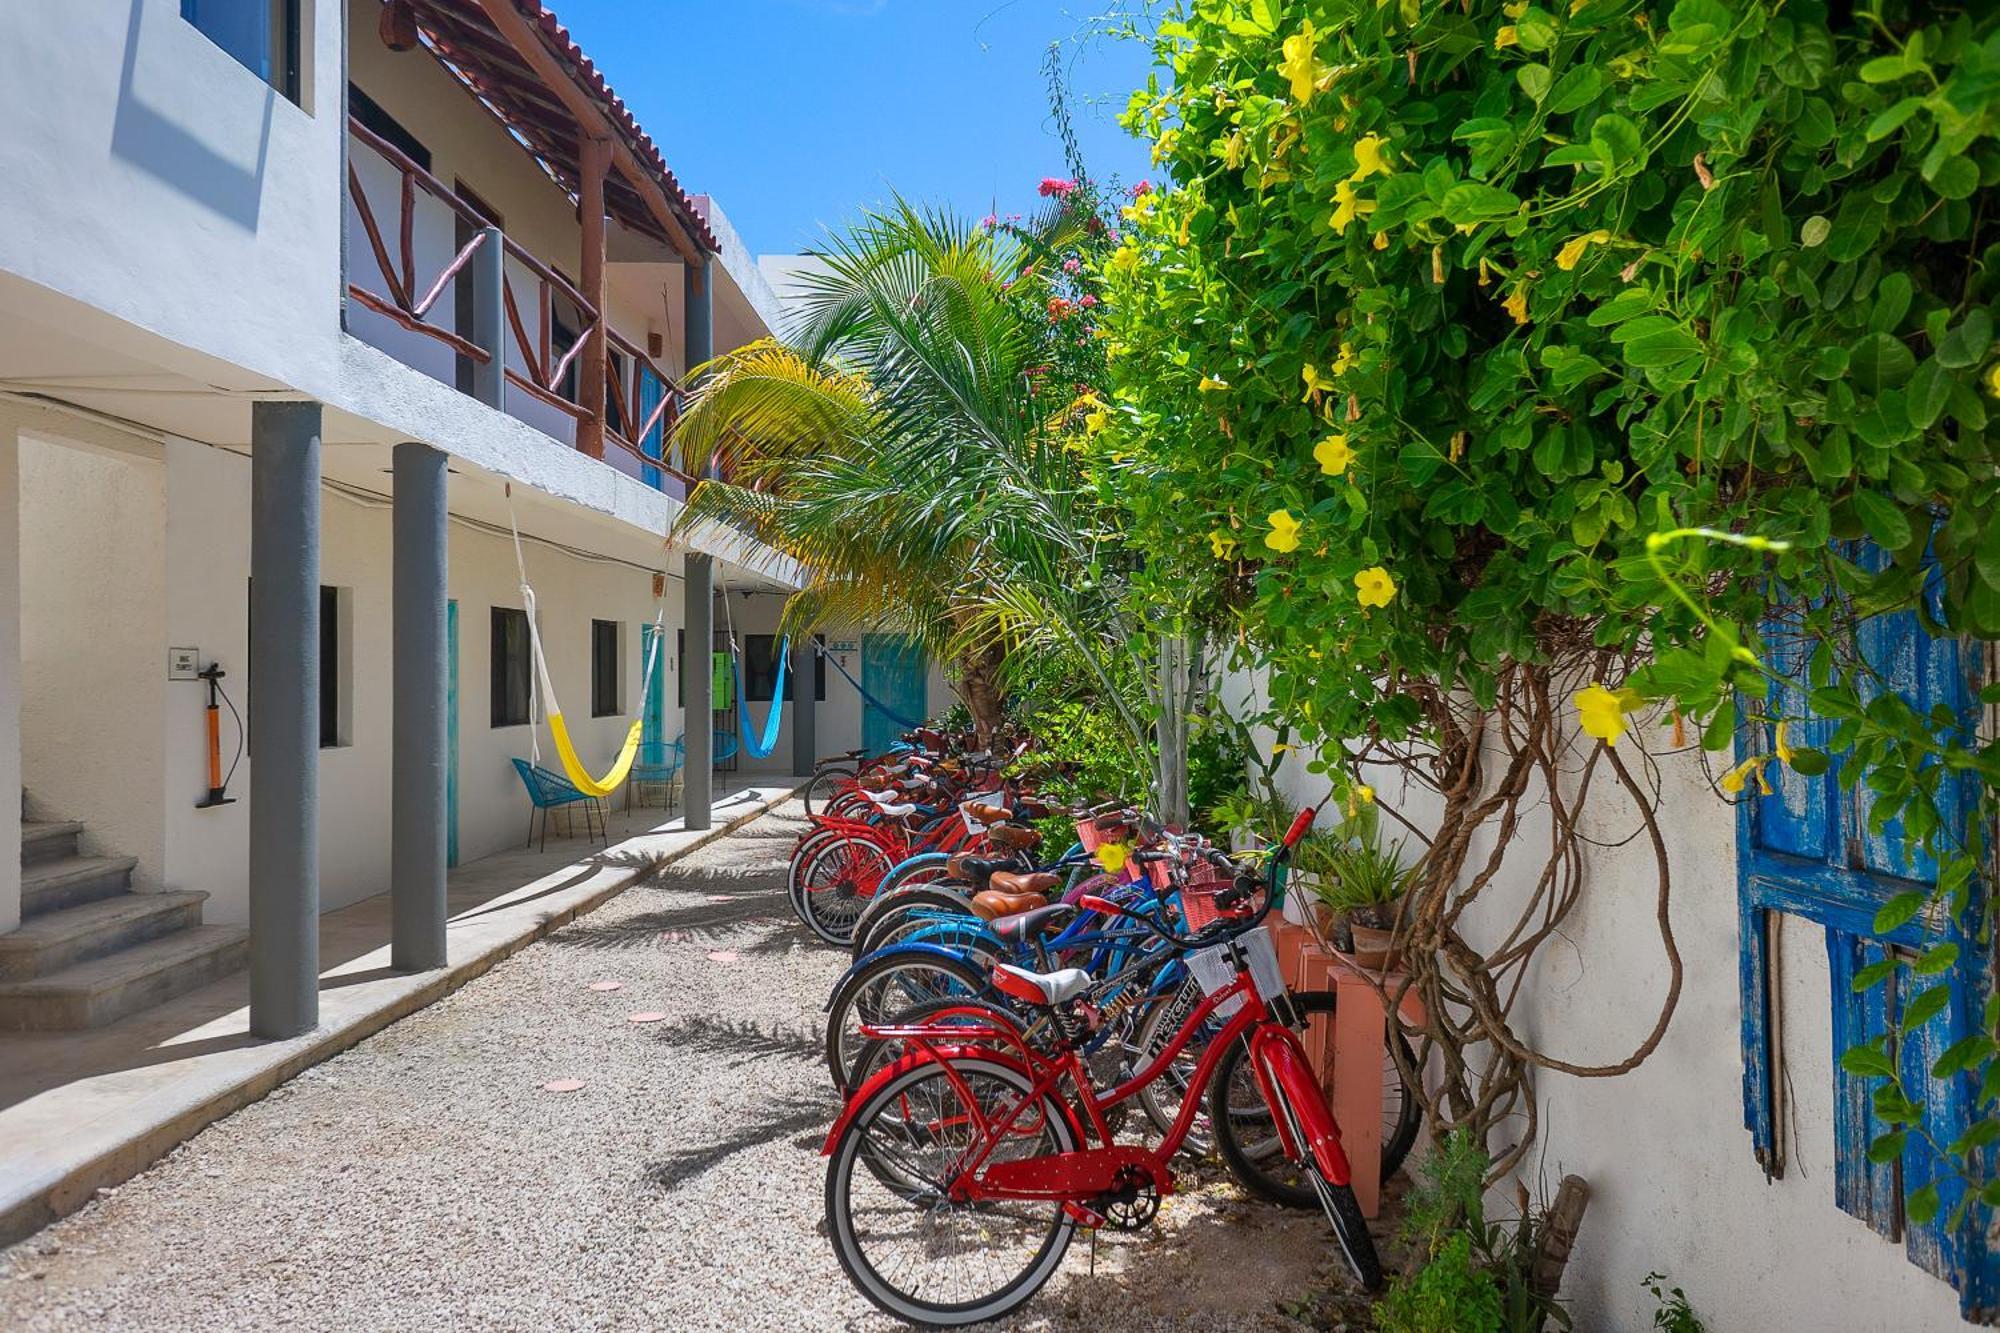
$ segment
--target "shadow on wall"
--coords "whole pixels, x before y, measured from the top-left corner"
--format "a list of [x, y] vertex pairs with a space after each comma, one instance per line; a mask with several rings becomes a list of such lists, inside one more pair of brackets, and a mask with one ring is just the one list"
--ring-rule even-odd
[[[146, 0], [130, 0], [130, 9], [111, 144], [111, 153], [161, 180], [194, 202], [254, 233], [258, 225], [276, 90], [266, 87], [253, 165], [245, 165], [201, 137], [220, 133], [248, 140], [211, 115], [209, 123], [198, 128], [182, 124], [143, 99], [135, 85]], [[152, 7], [180, 22], [177, 13], [159, 4]], [[216, 104], [205, 100], [197, 104], [210, 111]], [[185, 35], [201, 39], [191, 26]]]

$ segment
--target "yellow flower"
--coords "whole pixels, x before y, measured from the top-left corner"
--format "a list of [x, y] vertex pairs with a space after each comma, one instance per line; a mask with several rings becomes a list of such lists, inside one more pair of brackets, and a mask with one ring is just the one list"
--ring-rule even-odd
[[1358, 572], [1354, 578], [1359, 603], [1364, 607], [1386, 607], [1396, 595], [1397, 587], [1389, 572], [1380, 565]]
[[1229, 559], [1233, 554], [1237, 544], [1234, 537], [1221, 529], [1215, 529], [1209, 535], [1209, 541], [1215, 558], [1219, 560]]
[[1331, 228], [1338, 232], [1344, 232], [1348, 226], [1358, 218], [1367, 216], [1376, 211], [1377, 201], [1357, 197], [1350, 180], [1342, 180], [1336, 187], [1333, 202], [1336, 207], [1330, 221]]
[[1278, 72], [1289, 81], [1292, 98], [1302, 106], [1308, 104], [1322, 80], [1330, 74], [1330, 69], [1318, 60], [1315, 49], [1316, 38], [1312, 24], [1307, 20], [1298, 33], [1285, 39], [1282, 44], [1283, 59], [1278, 66]]
[[1502, 27], [1497, 31], [1494, 44], [1496, 50], [1517, 46], [1518, 42], [1517, 26], [1510, 24]]
[[1109, 261], [1108, 267], [1114, 272], [1128, 277], [1137, 270], [1140, 260], [1139, 250], [1133, 245], [1123, 245], [1114, 252]]
[[1573, 703], [1579, 714], [1580, 725], [1588, 735], [1612, 744], [1629, 729], [1625, 715], [1639, 706], [1641, 699], [1635, 691], [1628, 689], [1612, 691], [1597, 683], [1573, 694]]
[[1573, 238], [1564, 245], [1558, 253], [1556, 260], [1558, 268], [1564, 271], [1573, 271], [1589, 246], [1595, 243], [1603, 243], [1612, 239], [1612, 232], [1600, 229]]
[[1504, 5], [1502, 11], [1508, 18], [1517, 20], [1524, 15], [1528, 7], [1528, 0], [1514, 0], [1514, 2]]
[[1359, 804], [1372, 804], [1375, 800], [1376, 794], [1372, 786], [1365, 784], [1355, 786], [1354, 795]]
[[1377, 250], [1385, 250], [1389, 244], [1389, 237], [1387, 231], [1375, 233], [1372, 243], [1373, 248]]
[[1162, 132], [1153, 146], [1151, 156], [1154, 165], [1158, 165], [1176, 152], [1178, 147], [1179, 129], [1170, 128]]
[[1298, 547], [1301, 521], [1293, 517], [1286, 509], [1271, 511], [1267, 519], [1270, 530], [1265, 540], [1271, 550], [1282, 553], [1293, 551]]
[[1525, 285], [1516, 287], [1512, 293], [1503, 300], [1503, 307], [1513, 318], [1518, 326], [1529, 323], [1527, 292]]
[[1307, 388], [1301, 401], [1310, 401], [1318, 394], [1331, 390], [1334, 385], [1312, 364], [1308, 363], [1302, 367], [1302, 379]]
[[1130, 850], [1124, 843], [1104, 843], [1097, 848], [1094, 857], [1101, 869], [1108, 874], [1115, 874], [1123, 870], [1129, 859]]
[[1996, 397], [2000, 397], [2000, 362], [1996, 362], [1994, 366], [1990, 368], [1985, 378], [1989, 393]]
[[1350, 179], [1359, 182], [1377, 174], [1389, 175], [1393, 171], [1384, 158], [1383, 151], [1386, 141], [1379, 135], [1369, 134], [1363, 136], [1355, 142], [1353, 149], [1356, 161], [1356, 168]]
[[1089, 436], [1094, 436], [1100, 433], [1109, 426], [1111, 418], [1108, 409], [1100, 408], [1087, 414], [1084, 420], [1086, 432]]
[[1788, 743], [1787, 730], [1789, 723], [1780, 721], [1776, 728], [1774, 742], [1775, 752], [1780, 762], [1787, 766], [1792, 766], [1796, 750]]
[[1358, 358], [1349, 344], [1342, 342], [1339, 347], [1337, 356], [1331, 367], [1331, 374], [1337, 376], [1343, 373], [1357, 363]]
[[1239, 169], [1245, 159], [1247, 148], [1247, 141], [1242, 131], [1238, 130], [1231, 134], [1224, 144], [1223, 159], [1225, 166], [1231, 170]]
[[1348, 437], [1344, 434], [1331, 434], [1323, 439], [1314, 449], [1313, 454], [1324, 474], [1331, 476], [1343, 476], [1355, 458], [1354, 454], [1348, 443]]
[[1485, 287], [1491, 284], [1490, 266], [1486, 257], [1482, 256], [1479, 263], [1477, 284], [1481, 287]]
[[1755, 774], [1761, 794], [1768, 796], [1773, 793], [1764, 768], [1769, 762], [1770, 756], [1753, 756], [1746, 759], [1724, 774], [1719, 781], [1720, 788], [1724, 793], [1733, 795], [1741, 793], [1745, 788], [1749, 777]]
[[1206, 392], [1218, 392], [1227, 391], [1230, 387], [1227, 382], [1211, 376], [1204, 376], [1199, 383], [1197, 391]]

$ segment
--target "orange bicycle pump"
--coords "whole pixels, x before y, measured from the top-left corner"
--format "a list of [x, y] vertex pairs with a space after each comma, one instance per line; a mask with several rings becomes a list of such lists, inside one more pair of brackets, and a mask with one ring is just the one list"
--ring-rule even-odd
[[207, 796], [195, 803], [196, 808], [208, 808], [234, 803], [234, 798], [227, 797], [220, 756], [218, 682], [226, 674], [217, 662], [212, 664], [196, 674], [208, 685], [208, 698], [205, 710], [209, 787]]

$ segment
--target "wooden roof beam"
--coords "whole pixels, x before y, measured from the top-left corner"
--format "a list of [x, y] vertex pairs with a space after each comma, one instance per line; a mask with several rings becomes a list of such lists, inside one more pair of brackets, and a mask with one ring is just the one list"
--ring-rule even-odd
[[609, 140], [613, 165], [637, 194], [687, 264], [699, 270], [705, 267], [705, 254], [694, 242], [657, 182], [636, 157], [625, 138], [555, 58], [537, 32], [511, 0], [477, 0], [485, 14], [539, 80], [561, 99], [587, 137]]

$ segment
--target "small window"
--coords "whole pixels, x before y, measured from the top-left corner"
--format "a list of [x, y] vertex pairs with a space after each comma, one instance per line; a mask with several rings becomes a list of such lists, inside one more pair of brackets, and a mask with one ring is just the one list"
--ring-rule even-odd
[[319, 740], [321, 748], [336, 748], [344, 743], [341, 733], [342, 701], [348, 685], [342, 673], [343, 645], [340, 589], [322, 584], [320, 591], [320, 663]]
[[491, 725], [496, 728], [523, 725], [529, 722], [530, 673], [531, 669], [527, 616], [523, 610], [496, 607], [491, 610]]
[[594, 619], [591, 623], [592, 717], [618, 716], [623, 712], [620, 687], [619, 622]]
[[777, 637], [770, 635], [746, 635], [744, 639], [744, 692], [747, 700], [753, 702], [769, 702], [773, 696], [777, 663]]
[[294, 103], [300, 101], [300, 0], [180, 0], [181, 16], [251, 72]]

